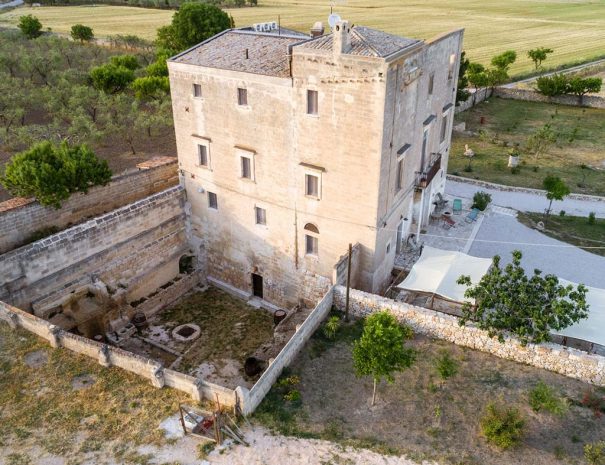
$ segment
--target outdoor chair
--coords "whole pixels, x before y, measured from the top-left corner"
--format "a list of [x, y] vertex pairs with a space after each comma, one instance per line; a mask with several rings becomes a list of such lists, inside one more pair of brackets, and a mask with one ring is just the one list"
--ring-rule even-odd
[[454, 199], [452, 205], [454, 214], [460, 214], [462, 210], [462, 200], [460, 199]]
[[447, 230], [454, 226], [455, 226], [456, 222], [449, 217], [449, 216], [444, 214], [441, 218], [442, 220], [442, 222], [443, 228]]
[[472, 222], [476, 221], [477, 218], [480, 211], [477, 208], [473, 208], [466, 217], [465, 219], [467, 223], [472, 223]]

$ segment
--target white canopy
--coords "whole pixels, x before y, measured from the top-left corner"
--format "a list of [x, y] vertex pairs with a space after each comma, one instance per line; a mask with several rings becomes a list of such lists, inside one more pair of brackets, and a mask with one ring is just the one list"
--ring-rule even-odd
[[488, 270], [492, 263], [491, 259], [473, 257], [460, 252], [443, 250], [424, 246], [420, 257], [404, 281], [396, 286], [400, 288], [433, 293], [454, 301], [461, 302], [468, 300], [463, 296], [467, 286], [458, 285], [456, 281], [462, 275], [470, 275], [472, 283], [477, 283]]
[[[492, 263], [491, 259], [473, 257], [460, 252], [441, 250], [425, 246], [420, 257], [404, 281], [397, 285], [398, 288], [430, 293], [438, 295], [457, 302], [468, 300], [464, 296], [465, 287], [455, 283], [461, 275], [470, 275], [472, 283], [477, 283], [488, 270]], [[589, 317], [566, 329], [556, 334], [577, 338], [605, 346], [605, 289], [587, 287], [587, 302], [589, 306]], [[571, 284], [577, 287], [577, 283], [570, 282], [559, 278], [560, 283], [564, 285]]]

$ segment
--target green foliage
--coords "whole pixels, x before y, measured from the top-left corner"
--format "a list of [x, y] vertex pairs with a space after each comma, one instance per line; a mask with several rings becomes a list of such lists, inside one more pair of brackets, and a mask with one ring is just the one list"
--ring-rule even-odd
[[166, 77], [169, 75], [168, 71], [167, 62], [168, 56], [165, 54], [158, 54], [155, 61], [149, 65], [146, 69], [147, 76]]
[[535, 412], [544, 411], [557, 415], [563, 415], [568, 409], [568, 404], [564, 399], [557, 395], [553, 389], [540, 380], [536, 386], [529, 392], [529, 403], [531, 407]]
[[170, 90], [169, 77], [147, 76], [149, 77], [141, 77], [134, 80], [132, 87], [135, 93], [135, 97], [140, 100], [146, 100], [163, 99]]
[[568, 77], [564, 74], [560, 73], [556, 73], [551, 76], [543, 76], [538, 78], [536, 82], [537, 90], [544, 95], [549, 96], [555, 96], [562, 95], [567, 93], [569, 88], [569, 81]]
[[491, 195], [488, 193], [483, 191], [479, 191], [474, 194], [473, 199], [473, 203], [472, 208], [476, 208], [482, 211], [486, 209], [488, 205], [491, 201]]
[[526, 148], [529, 152], [534, 154], [534, 158], [537, 160], [540, 155], [547, 153], [550, 148], [557, 140], [557, 135], [550, 124], [546, 124], [538, 129], [528, 137], [526, 144]]
[[331, 316], [324, 325], [323, 330], [325, 336], [329, 339], [334, 339], [338, 330], [341, 325], [341, 319], [337, 316]]
[[541, 270], [534, 270], [533, 275], [529, 278], [521, 265], [522, 252], [513, 250], [511, 263], [501, 269], [499, 256], [495, 256], [491, 267], [477, 284], [472, 284], [470, 276], [462, 276], [457, 280], [458, 284], [467, 286], [465, 298], [475, 300], [474, 306], [469, 302], [463, 303], [460, 326], [472, 320], [479, 328], [487, 331], [490, 337], [497, 337], [503, 343], [506, 332], [510, 332], [518, 337], [522, 344], [550, 341], [550, 334], [553, 330], [559, 331], [588, 317], [588, 305], [586, 301], [587, 288], [580, 283], [575, 289], [572, 285], [562, 286], [555, 275], [542, 275]]
[[106, 64], [93, 68], [90, 72], [90, 77], [93, 85], [96, 89], [113, 94], [120, 92], [126, 89], [130, 83], [134, 81], [135, 77], [134, 73], [132, 70], [122, 66], [116, 66], [113, 64]]
[[588, 224], [590, 225], [594, 225], [596, 222], [596, 217], [595, 212], [590, 212], [588, 216]]
[[302, 401], [302, 397], [300, 391], [294, 389], [287, 392], [284, 396], [284, 400], [295, 403], [298, 403]]
[[543, 187], [546, 191], [546, 198], [550, 201], [549, 206], [547, 210], [547, 214], [549, 214], [551, 210], [553, 200], [561, 200], [571, 192], [569, 188], [559, 176], [548, 175], [543, 181]]
[[71, 31], [71, 36], [74, 41], [78, 40], [82, 43], [86, 42], [90, 42], [94, 38], [94, 34], [92, 28], [81, 24], [77, 24], [72, 26]]
[[43, 239], [60, 231], [59, 227], [54, 226], [50, 226], [35, 231], [26, 239], [25, 243], [31, 243]]
[[460, 60], [460, 64], [458, 78], [456, 97], [456, 105], [458, 105], [462, 102], [466, 101], [469, 97], [469, 93], [467, 89], [469, 82], [467, 75], [466, 75], [470, 62], [468, 58], [466, 58], [465, 51], [462, 51]]
[[184, 3], [174, 15], [171, 24], [158, 29], [156, 44], [161, 48], [169, 50], [182, 51], [193, 46], [226, 29], [232, 27], [232, 21], [229, 15], [216, 6], [202, 3]]
[[216, 446], [216, 442], [204, 442], [206, 443], [198, 444], [198, 459], [203, 460], [207, 458], [210, 453], [214, 450]]
[[508, 71], [511, 65], [516, 61], [517, 55], [515, 51], [511, 50], [507, 50], [499, 55], [495, 56], [491, 59], [491, 64], [496, 68], [502, 70]]
[[489, 80], [484, 66], [478, 63], [469, 63], [467, 70], [467, 75], [469, 83], [477, 89], [488, 86], [489, 84]]
[[374, 380], [374, 394], [377, 382], [384, 378], [391, 384], [394, 380], [393, 376], [394, 372], [402, 371], [412, 365], [415, 360], [415, 353], [413, 349], [404, 347], [404, 343], [414, 335], [409, 327], [400, 325], [393, 315], [386, 311], [382, 311], [373, 314], [367, 318], [364, 324], [362, 336], [353, 346], [353, 364], [357, 376], [371, 376]]
[[605, 441], [598, 441], [598, 442], [586, 444], [584, 446], [584, 456], [586, 460], [589, 465], [605, 465]]
[[436, 360], [435, 367], [440, 377], [445, 380], [455, 375], [458, 371], [459, 365], [457, 361], [452, 357], [448, 351], [444, 350]]
[[99, 160], [87, 146], [83, 145], [70, 147], [65, 141], [58, 146], [46, 142], [42, 142], [25, 151], [12, 157], [5, 167], [0, 182], [12, 195], [24, 197], [35, 197], [42, 205], [60, 208], [61, 202], [67, 199], [74, 192], [87, 192], [92, 185], [104, 185], [111, 180], [111, 172], [105, 160]]
[[29, 15], [21, 16], [19, 20], [18, 26], [22, 33], [29, 39], [33, 39], [39, 37], [42, 33], [42, 25], [38, 18], [30, 14]]
[[600, 92], [602, 85], [602, 78], [594, 77], [583, 78], [578, 76], [574, 76], [569, 80], [569, 84], [568, 93], [570, 93], [582, 97], [588, 93], [596, 93]]
[[540, 67], [542, 62], [546, 59], [549, 54], [553, 53], [553, 49], [542, 47], [534, 49], [530, 49], [527, 54], [530, 59], [534, 62], [535, 67], [536, 71]]
[[491, 403], [487, 405], [486, 410], [480, 421], [480, 425], [482, 433], [487, 441], [502, 449], [507, 449], [515, 446], [519, 444], [523, 436], [525, 422], [518, 409], [501, 405]]
[[116, 67], [123, 67], [133, 71], [139, 68], [140, 66], [136, 56], [130, 55], [115, 55], [117, 56], [112, 56], [110, 60], [110, 64]]

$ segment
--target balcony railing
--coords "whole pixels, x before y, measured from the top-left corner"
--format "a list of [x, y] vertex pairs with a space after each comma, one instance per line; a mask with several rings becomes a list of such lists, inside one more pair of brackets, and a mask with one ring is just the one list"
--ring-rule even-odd
[[416, 182], [415, 184], [417, 188], [424, 188], [428, 187], [433, 179], [439, 171], [441, 167], [441, 153], [433, 153], [430, 162], [424, 170], [420, 172], [416, 172]]

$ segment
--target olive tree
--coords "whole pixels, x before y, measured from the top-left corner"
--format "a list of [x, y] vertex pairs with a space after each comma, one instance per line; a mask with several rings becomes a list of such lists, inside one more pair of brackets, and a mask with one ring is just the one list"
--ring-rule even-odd
[[76, 24], [71, 27], [71, 36], [74, 41], [79, 40], [81, 43], [93, 41], [94, 35], [92, 28], [81, 24]]
[[546, 342], [550, 340], [551, 330], [559, 331], [588, 317], [588, 307], [586, 300], [587, 288], [580, 283], [577, 287], [560, 284], [557, 276], [551, 274], [543, 275], [541, 271], [536, 269], [530, 277], [521, 266], [522, 253], [517, 250], [512, 252], [512, 262], [503, 267], [500, 266], [500, 256], [493, 257], [492, 266], [476, 285], [472, 283], [470, 276], [462, 276], [457, 280], [458, 284], [467, 286], [464, 297], [474, 300], [474, 304], [468, 301], [462, 305], [462, 316], [459, 321], [460, 325], [465, 325], [469, 322], [474, 322], [479, 328], [487, 331], [490, 337], [497, 337], [502, 343], [507, 332], [519, 337], [521, 344]]
[[553, 200], [561, 200], [570, 193], [570, 189], [564, 182], [561, 178], [553, 175], [548, 175], [543, 181], [543, 186], [546, 191], [546, 196], [549, 201], [549, 205], [546, 211], [547, 217], [550, 213], [551, 209]]

